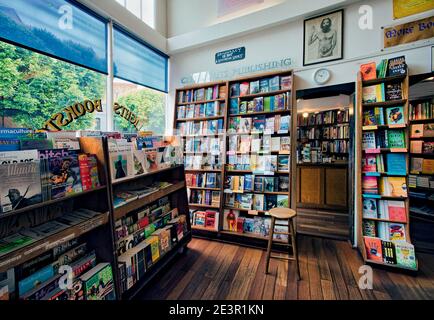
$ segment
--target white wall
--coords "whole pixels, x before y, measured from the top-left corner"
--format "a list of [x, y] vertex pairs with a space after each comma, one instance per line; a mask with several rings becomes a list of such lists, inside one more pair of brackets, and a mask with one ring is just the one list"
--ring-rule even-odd
[[[303, 19], [267, 29], [222, 42], [218, 42], [184, 52], [171, 55], [169, 112], [173, 112], [173, 96], [175, 88], [181, 87], [189, 83], [181, 82], [193, 74], [211, 75], [207, 80], [214, 80], [215, 76], [227, 79], [237, 76], [237, 72], [244, 66], [290, 57], [293, 65], [285, 67], [294, 69], [297, 77], [296, 82], [296, 89], [303, 89], [317, 87], [312, 78], [313, 72], [320, 66], [327, 66], [332, 72], [332, 78], [326, 85], [354, 82], [361, 63], [375, 60], [379, 62], [381, 58], [405, 54], [411, 74], [431, 72], [431, 45], [434, 45], [434, 38], [391, 50], [382, 51], [382, 32], [381, 27], [411, 21], [434, 13], [434, 10], [424, 14], [394, 21], [392, 15], [392, 0], [370, 0], [352, 4], [345, 8], [344, 25], [344, 60], [308, 67], [302, 67], [303, 45]], [[242, 46], [246, 46], [246, 60], [217, 65], [214, 61], [216, 52]], [[358, 25], [359, 15], [358, 11], [361, 4], [373, 6], [374, 25], [372, 30], [361, 30]]]
[[[169, 22], [168, 29], [168, 37], [172, 37], [190, 32], [199, 29], [210, 26], [258, 11], [262, 10], [289, 0], [263, 0], [263, 3], [253, 5], [230, 14], [220, 17], [218, 15], [218, 0], [167, 0], [167, 17]], [[201, 13], [193, 16], [192, 13], [197, 13]]]

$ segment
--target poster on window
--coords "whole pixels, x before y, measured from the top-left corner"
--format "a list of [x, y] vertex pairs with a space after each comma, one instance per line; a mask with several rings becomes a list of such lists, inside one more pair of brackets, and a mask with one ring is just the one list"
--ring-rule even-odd
[[226, 15], [246, 8], [253, 5], [262, 3], [265, 1], [263, 0], [219, 0], [218, 3], [218, 16], [221, 17]]
[[434, 0], [393, 0], [393, 11], [394, 19], [397, 19], [424, 12], [430, 10], [434, 9]]

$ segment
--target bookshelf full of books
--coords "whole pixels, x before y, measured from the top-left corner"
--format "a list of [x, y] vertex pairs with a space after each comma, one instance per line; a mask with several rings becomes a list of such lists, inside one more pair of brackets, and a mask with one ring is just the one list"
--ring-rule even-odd
[[[0, 208], [0, 300], [112, 300], [117, 298], [115, 279], [115, 262], [111, 237], [111, 233], [108, 179], [105, 169], [106, 161], [103, 138], [76, 136], [76, 132], [48, 133], [36, 133], [31, 130], [16, 128], [0, 128], [0, 174], [2, 178]], [[67, 280], [62, 278], [66, 272], [70, 272], [71, 285], [59, 286]]]
[[409, 114], [410, 120], [410, 171], [409, 178], [410, 216], [417, 225], [414, 226], [415, 232], [413, 236], [413, 240], [417, 250], [433, 253], [434, 247], [431, 240], [433, 238], [425, 234], [432, 228], [434, 221], [434, 97], [428, 97], [416, 98], [410, 101], [410, 110]]
[[228, 85], [229, 91], [229, 100], [226, 141], [226, 162], [224, 174], [224, 208], [222, 216], [222, 235], [232, 238], [240, 238], [237, 241], [265, 240], [269, 232], [270, 219], [267, 215], [267, 211], [275, 207], [291, 207], [291, 153], [293, 135], [291, 134], [293, 109], [293, 75], [291, 71], [280, 72], [260, 75], [230, 81]]
[[299, 113], [297, 119], [297, 139], [298, 143], [297, 148], [297, 163], [310, 163], [314, 164], [329, 163], [347, 163], [349, 151], [350, 129], [350, 119], [349, 108], [344, 108], [340, 109], [330, 110], [320, 112], [308, 113]]
[[191, 209], [191, 224], [195, 235], [215, 233], [219, 230], [219, 217], [222, 207], [223, 181], [225, 142], [227, 94], [227, 82], [214, 82], [180, 89], [176, 90], [175, 117], [174, 128], [177, 135], [181, 137], [181, 143], [184, 155], [189, 203]]
[[410, 240], [409, 197], [408, 187], [410, 135], [408, 90], [409, 86], [408, 69], [403, 56], [389, 59], [382, 60], [378, 67], [374, 62], [362, 65], [358, 76], [357, 89], [357, 129], [356, 158], [358, 162], [356, 192], [359, 196], [357, 215], [358, 235], [358, 245], [366, 262], [372, 264], [417, 271], [418, 267], [414, 246]]
[[[38, 133], [25, 129], [2, 129], [0, 131], [0, 173], [2, 177], [0, 211], [0, 300], [102, 300], [129, 299], [137, 296], [146, 284], [184, 248], [191, 238], [187, 197], [181, 150], [178, 141], [171, 137], [94, 132], [50, 132]], [[64, 272], [70, 272], [71, 285], [61, 286], [67, 279]]]

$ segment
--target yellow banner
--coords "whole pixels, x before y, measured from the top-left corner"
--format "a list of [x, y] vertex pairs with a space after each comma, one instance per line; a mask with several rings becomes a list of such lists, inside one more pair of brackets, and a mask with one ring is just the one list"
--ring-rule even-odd
[[391, 27], [384, 28], [384, 48], [386, 48], [408, 43], [413, 42], [420, 40], [432, 38], [434, 37], [434, 16], [431, 17]]
[[434, 0], [394, 0], [393, 5], [394, 19], [397, 19], [416, 14], [424, 12], [430, 10], [434, 9]]

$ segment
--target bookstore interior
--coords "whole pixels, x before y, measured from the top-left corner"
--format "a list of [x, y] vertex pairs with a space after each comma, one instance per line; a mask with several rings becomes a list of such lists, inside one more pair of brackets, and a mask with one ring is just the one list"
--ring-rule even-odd
[[434, 300], [434, 1], [371, 0], [363, 1], [322, 1], [315, 5], [293, 0], [194, 1], [190, 0], [21, 0], [0, 2], [0, 300], [413, 300]]

